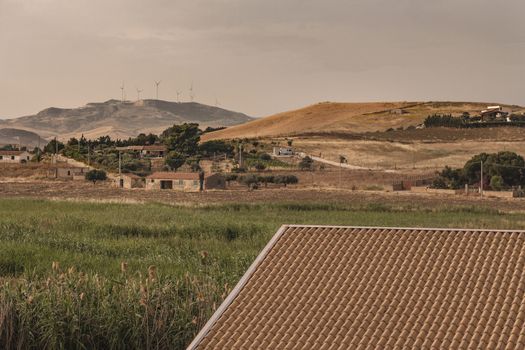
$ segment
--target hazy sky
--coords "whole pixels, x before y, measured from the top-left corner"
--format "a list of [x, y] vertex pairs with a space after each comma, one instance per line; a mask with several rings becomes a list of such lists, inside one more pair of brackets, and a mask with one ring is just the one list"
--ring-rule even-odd
[[193, 81], [197, 101], [214, 105], [216, 98], [223, 107], [258, 117], [322, 101], [432, 100], [473, 100], [525, 104], [525, 0], [177, 0], [0, 0], [0, 117], [12, 117], [36, 113], [45, 107], [77, 107], [86, 103], [120, 97], [120, 84], [124, 81], [128, 99], [137, 99], [136, 88], [144, 89], [143, 98], [154, 98], [154, 80], [161, 80], [160, 99], [176, 100], [176, 90], [182, 91], [182, 100], [188, 100], [188, 89]]

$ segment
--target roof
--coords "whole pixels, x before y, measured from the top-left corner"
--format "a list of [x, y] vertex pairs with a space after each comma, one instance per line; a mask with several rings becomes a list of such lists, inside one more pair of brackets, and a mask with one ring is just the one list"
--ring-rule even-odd
[[297, 226], [283, 226], [258, 257], [238, 284], [190, 345], [189, 349], [379, 349], [405, 348], [411, 349], [434, 348], [525, 348], [525, 263], [525, 231], [361, 227]]
[[166, 151], [167, 147], [162, 145], [145, 145], [147, 146], [143, 146], [143, 150], [152, 151]]
[[119, 150], [123, 150], [140, 151], [144, 150], [151, 151], [165, 151], [167, 150], [166, 146], [162, 145], [146, 145], [144, 146], [140, 145], [138, 146], [132, 146], [118, 147], [115, 149]]
[[141, 179], [143, 178], [135, 174], [131, 173], [122, 173], [121, 175], [122, 177], [126, 177], [136, 179]]
[[181, 172], [180, 172], [155, 172], [147, 177], [147, 179], [172, 180], [200, 180], [199, 173]]
[[16, 151], [0, 150], [0, 155], [14, 156], [19, 155], [26, 153], [29, 153], [26, 151]]

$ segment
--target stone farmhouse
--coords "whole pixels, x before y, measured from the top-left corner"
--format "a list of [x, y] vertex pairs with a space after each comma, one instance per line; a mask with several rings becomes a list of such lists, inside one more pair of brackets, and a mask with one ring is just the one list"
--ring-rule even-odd
[[193, 172], [155, 172], [146, 178], [145, 188], [149, 190], [169, 190], [189, 192], [195, 192], [216, 189], [225, 189], [226, 183], [224, 177], [219, 174], [206, 174]]
[[25, 151], [10, 151], [0, 150], [0, 163], [12, 163], [14, 164], [19, 163], [17, 164], [25, 163], [29, 162], [31, 158], [31, 154], [29, 152]]

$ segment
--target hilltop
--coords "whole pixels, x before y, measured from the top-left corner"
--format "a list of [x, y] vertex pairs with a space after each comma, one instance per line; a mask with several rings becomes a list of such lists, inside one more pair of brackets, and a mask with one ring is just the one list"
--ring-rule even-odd
[[[296, 110], [281, 113], [252, 121], [247, 123], [204, 135], [203, 139], [207, 140], [214, 139], [230, 139], [237, 138], [293, 136], [318, 134], [334, 132], [341, 133], [360, 133], [382, 131], [421, 124], [427, 116], [434, 113], [460, 115], [464, 112], [475, 114], [493, 103], [467, 102], [384, 102], [362, 103], [344, 103], [324, 102]], [[501, 105], [515, 112], [522, 112], [525, 107], [517, 106]]]
[[42, 138], [36, 133], [25, 130], [9, 128], [0, 129], [0, 145], [19, 145], [29, 147], [31, 148], [36, 147], [39, 145], [44, 146], [48, 141]]
[[20, 129], [36, 133], [45, 138], [57, 137], [63, 140], [83, 135], [88, 138], [96, 138], [103, 135], [109, 135], [114, 138], [124, 138], [133, 137], [140, 133], [159, 133], [168, 127], [177, 124], [188, 122], [198, 123], [202, 128], [230, 126], [247, 122], [253, 119], [244, 114], [194, 102], [181, 103], [159, 100], [143, 100], [134, 102], [110, 100], [102, 103], [89, 103], [83, 107], [70, 109], [50, 107], [34, 115], [11, 119], [0, 120], [0, 128]]

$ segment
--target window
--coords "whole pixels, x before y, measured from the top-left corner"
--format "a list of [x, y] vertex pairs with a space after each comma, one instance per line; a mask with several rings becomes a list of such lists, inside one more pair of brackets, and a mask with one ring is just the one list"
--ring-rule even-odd
[[69, 176], [71, 175], [71, 171], [68, 170], [67, 173], [68, 177]]
[[199, 181], [198, 180], [194, 180], [193, 183], [194, 186], [198, 186], [199, 185]]
[[15, 156], [11, 156], [11, 160], [15, 160]]
[[183, 186], [184, 184], [184, 180], [178, 180], [178, 185]]
[[3, 160], [3, 156], [1, 154], [0, 156], [0, 160]]

